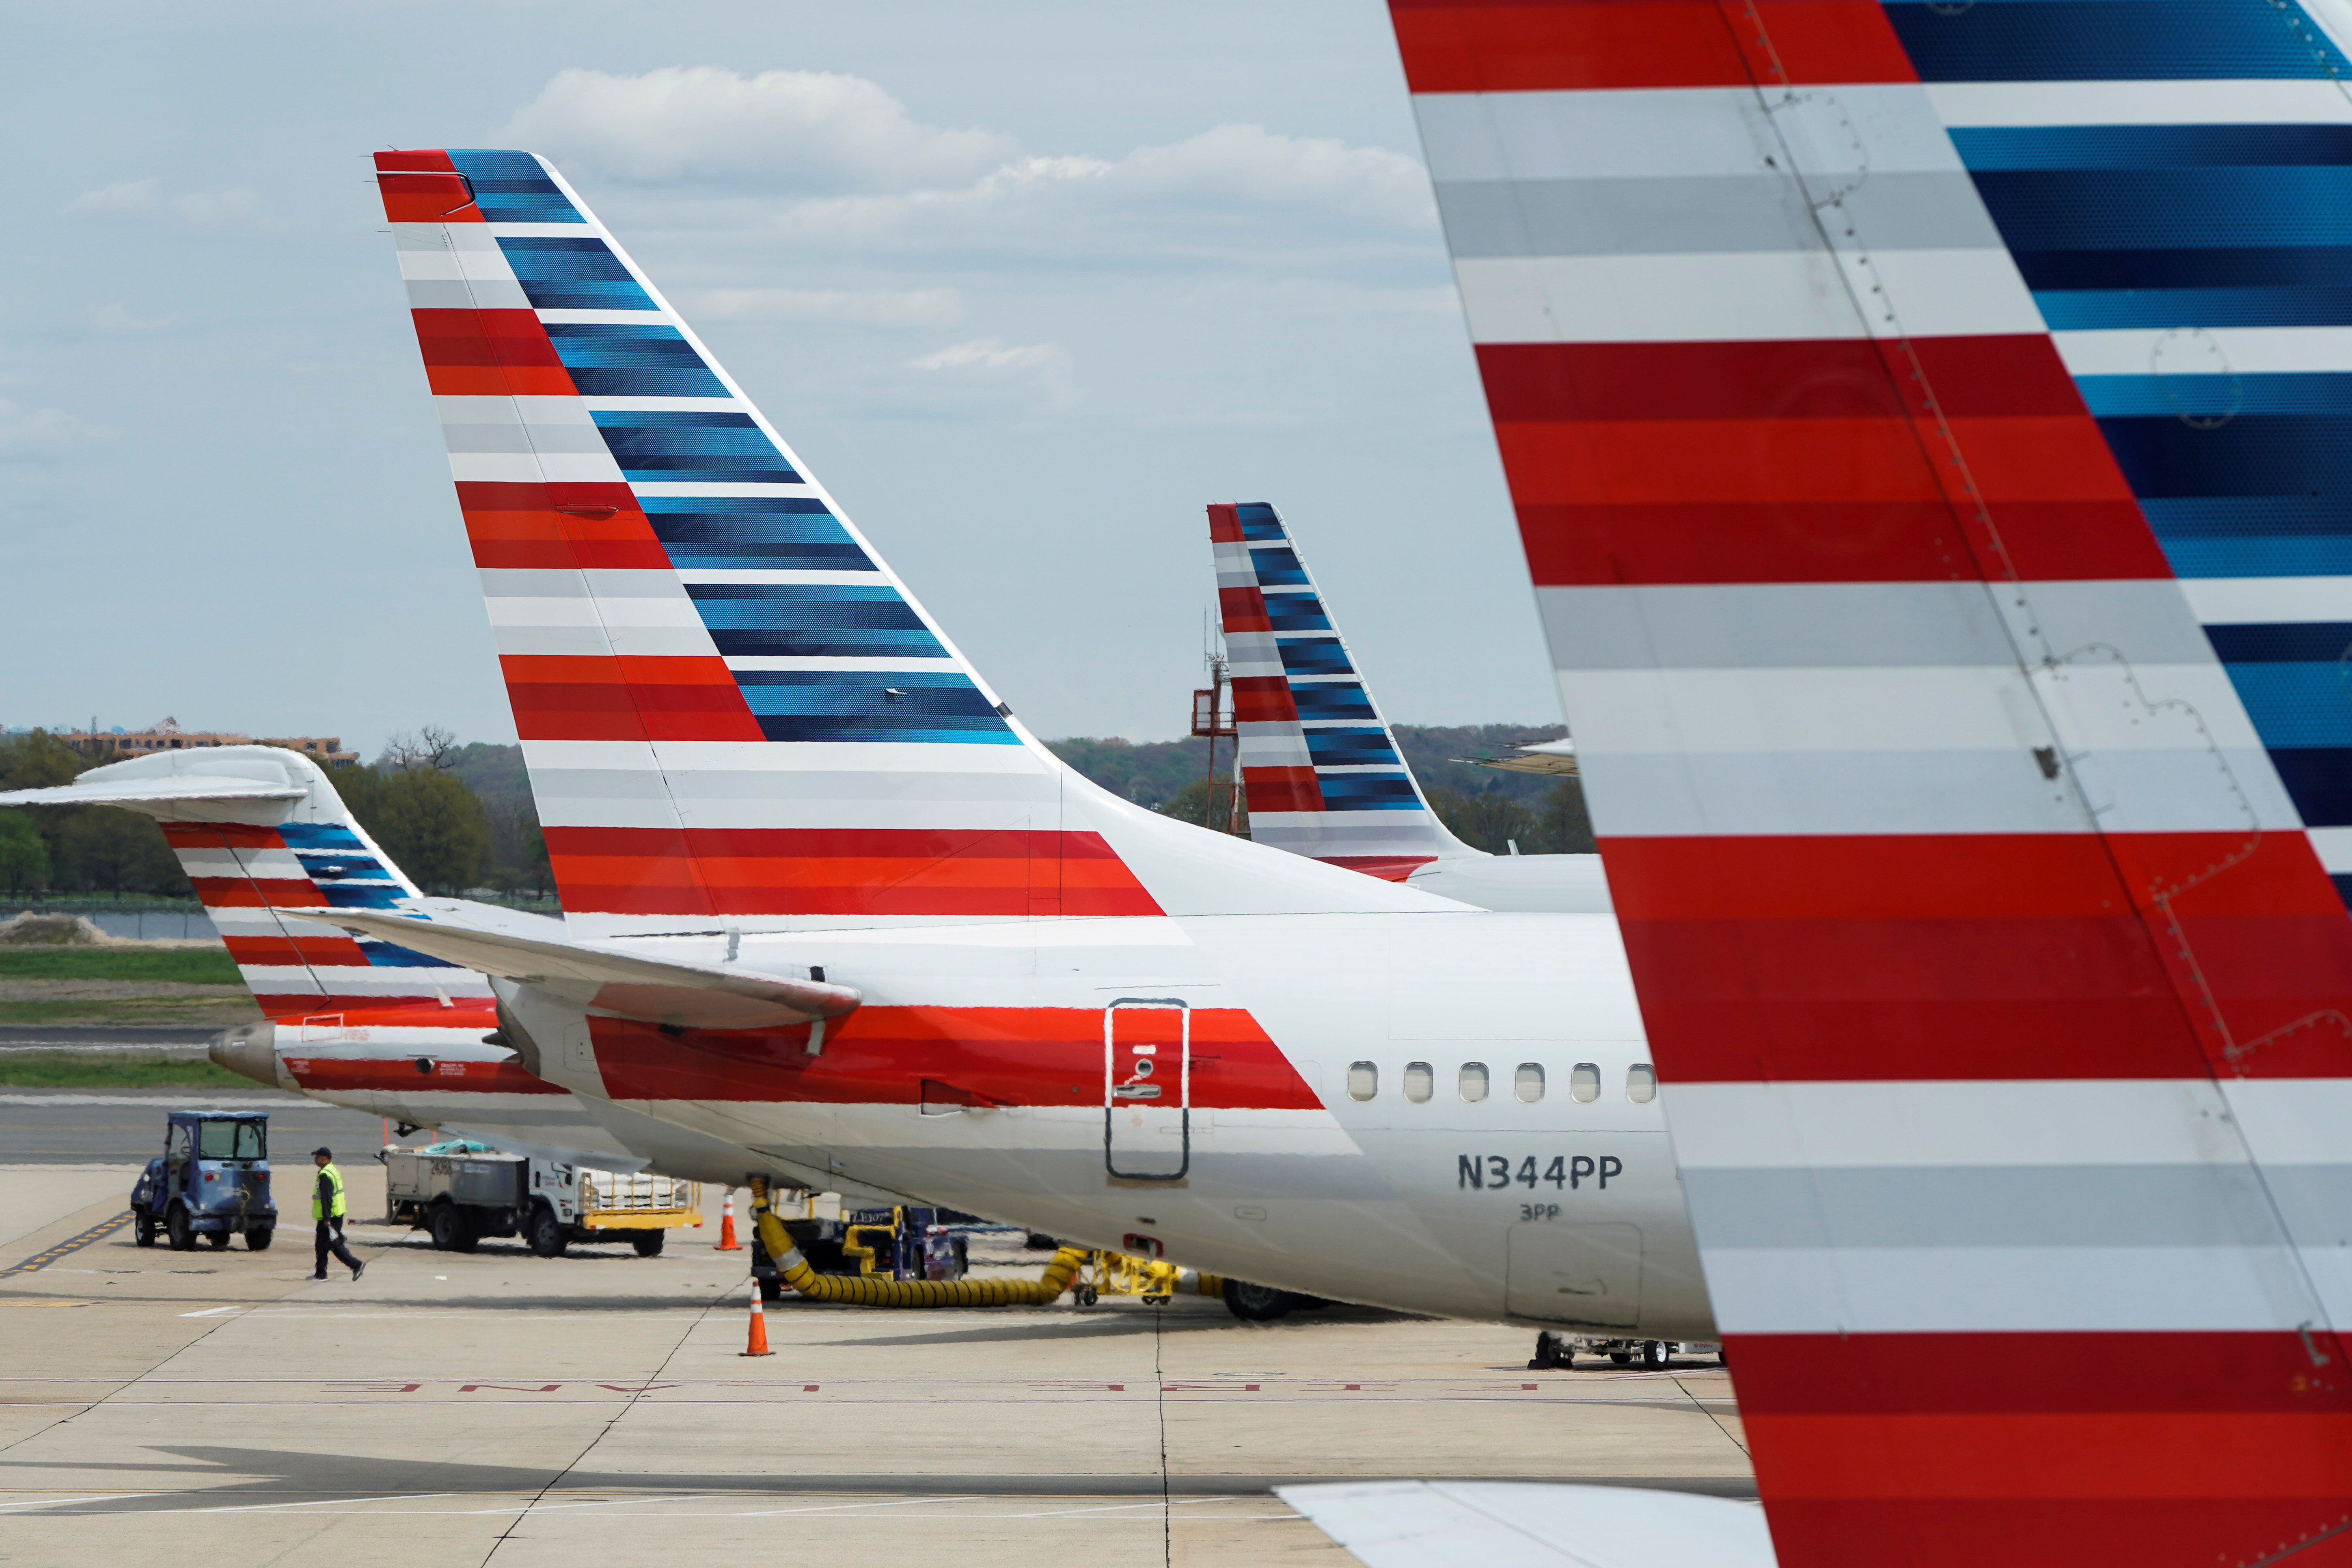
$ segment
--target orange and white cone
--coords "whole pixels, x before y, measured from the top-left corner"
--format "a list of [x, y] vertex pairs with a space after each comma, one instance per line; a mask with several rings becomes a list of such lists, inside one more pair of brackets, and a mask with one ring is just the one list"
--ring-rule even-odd
[[730, 1185], [726, 1190], [722, 1216], [721, 1236], [714, 1250], [742, 1250], [736, 1235], [733, 1196], [733, 1189]]
[[772, 1353], [769, 1347], [764, 1324], [763, 1300], [759, 1280], [753, 1279], [752, 1283], [748, 1344], [747, 1351], [740, 1353], [747, 1357], [764, 1357]]

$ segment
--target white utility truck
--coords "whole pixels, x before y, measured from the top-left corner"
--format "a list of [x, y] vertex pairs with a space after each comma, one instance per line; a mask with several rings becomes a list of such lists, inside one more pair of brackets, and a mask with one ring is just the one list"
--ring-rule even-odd
[[388, 1146], [379, 1155], [386, 1169], [390, 1221], [426, 1231], [439, 1249], [470, 1253], [484, 1237], [521, 1237], [537, 1257], [556, 1258], [573, 1243], [627, 1242], [645, 1258], [660, 1253], [667, 1229], [701, 1226], [700, 1184], [649, 1173], [613, 1173], [525, 1154], [499, 1152], [478, 1144], [455, 1142], [411, 1151]]

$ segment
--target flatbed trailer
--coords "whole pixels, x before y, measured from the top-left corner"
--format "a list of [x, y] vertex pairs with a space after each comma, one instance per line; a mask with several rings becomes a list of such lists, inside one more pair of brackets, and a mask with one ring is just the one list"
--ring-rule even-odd
[[538, 1257], [557, 1257], [573, 1244], [629, 1242], [642, 1257], [658, 1255], [668, 1230], [702, 1225], [699, 1184], [648, 1173], [614, 1173], [529, 1155], [470, 1149], [384, 1149], [379, 1157], [385, 1166], [391, 1223], [427, 1231], [436, 1248], [471, 1252], [483, 1237], [520, 1237]]

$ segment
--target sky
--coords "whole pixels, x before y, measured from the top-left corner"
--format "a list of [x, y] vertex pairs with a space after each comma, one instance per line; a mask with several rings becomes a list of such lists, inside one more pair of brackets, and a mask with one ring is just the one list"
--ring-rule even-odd
[[366, 153], [380, 147], [522, 147], [551, 157], [984, 674], [1038, 734], [1168, 739], [1184, 728], [1213, 599], [1203, 503], [1268, 500], [1284, 510], [1388, 716], [1405, 723], [1556, 722], [1560, 716], [1384, 9], [1377, 0], [1091, 4], [98, 4], [13, 11], [0, 119], [11, 121], [14, 232], [0, 297], [0, 726], [150, 724], [342, 737], [365, 751], [425, 722], [490, 742], [514, 737]]

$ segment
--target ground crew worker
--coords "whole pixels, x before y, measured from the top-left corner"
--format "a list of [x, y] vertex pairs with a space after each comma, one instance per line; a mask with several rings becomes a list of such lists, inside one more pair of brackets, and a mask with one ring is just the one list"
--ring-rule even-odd
[[314, 1162], [319, 1173], [311, 1203], [315, 1225], [315, 1269], [312, 1279], [327, 1279], [327, 1261], [331, 1252], [351, 1268], [352, 1280], [358, 1281], [366, 1266], [349, 1250], [342, 1236], [346, 1204], [343, 1177], [333, 1163], [331, 1149], [322, 1146], [314, 1150]]

